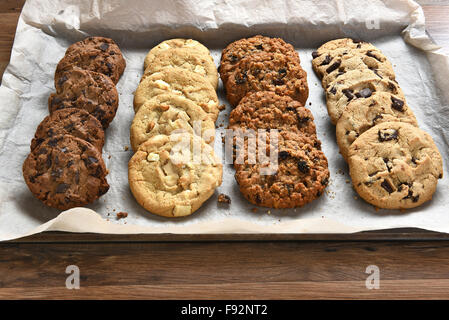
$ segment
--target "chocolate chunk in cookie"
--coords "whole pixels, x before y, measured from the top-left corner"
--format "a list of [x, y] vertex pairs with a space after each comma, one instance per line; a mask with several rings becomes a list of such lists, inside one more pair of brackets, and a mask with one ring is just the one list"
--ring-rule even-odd
[[23, 164], [23, 176], [30, 190], [34, 196], [43, 202], [48, 206], [64, 210], [75, 207], [87, 205], [95, 200], [108, 191], [109, 187], [106, 179], [107, 171], [100, 153], [93, 145], [81, 139], [68, 135], [63, 136], [61, 135], [46, 139], [30, 153]]
[[78, 68], [74, 68], [62, 74], [61, 78], [55, 84], [57, 93], [51, 95], [49, 99], [49, 109], [50, 113], [65, 108], [75, 108], [82, 109], [94, 116], [101, 122], [103, 128], [107, 128], [115, 116], [118, 106], [118, 95], [117, 90], [113, 82], [108, 77], [103, 74]]
[[296, 59], [279, 53], [267, 53], [265, 52], [251, 55], [241, 60], [238, 66], [233, 72], [226, 83], [226, 87], [227, 97], [232, 106], [236, 106], [243, 97], [250, 92], [263, 91], [271, 91], [283, 96], [289, 96], [303, 104], [305, 103], [308, 97], [307, 74], [301, 67]]
[[55, 83], [57, 83], [65, 71], [69, 70], [76, 66], [88, 70], [101, 73], [111, 78], [115, 85], [119, 81], [120, 77], [123, 73], [126, 66], [126, 62], [118, 46], [112, 39], [100, 37], [90, 37], [73, 44], [68, 48], [65, 55], [58, 64], [55, 74]]
[[443, 173], [442, 158], [430, 135], [416, 127], [404, 122], [384, 122], [366, 131], [355, 140], [349, 149], [349, 162], [350, 173], [354, 187], [361, 197], [368, 202], [380, 208], [395, 209], [403, 209], [416, 207], [431, 199], [436, 189], [438, 179], [442, 178]]
[[44, 140], [60, 135], [70, 135], [84, 140], [90, 143], [97, 148], [100, 153], [104, 144], [104, 131], [100, 122], [94, 117], [82, 109], [70, 108], [65, 109], [57, 110], [47, 117], [39, 124], [34, 137], [31, 143], [31, 150], [33, 150], [41, 144]]

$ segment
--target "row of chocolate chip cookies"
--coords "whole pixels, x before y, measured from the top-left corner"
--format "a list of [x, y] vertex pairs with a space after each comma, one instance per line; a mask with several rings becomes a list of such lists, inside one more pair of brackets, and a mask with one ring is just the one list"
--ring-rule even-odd
[[364, 200], [380, 208], [397, 209], [413, 208], [431, 199], [436, 189], [438, 179], [442, 177], [442, 159], [435, 144], [430, 136], [419, 128], [415, 116], [407, 104], [403, 92], [396, 81], [392, 65], [381, 51], [369, 43], [346, 38], [329, 41], [313, 52], [312, 66], [322, 81], [322, 85], [326, 92], [327, 108], [332, 123], [336, 125], [336, 135], [341, 154], [348, 163], [354, 188]]
[[105, 130], [113, 119], [118, 107], [118, 94], [115, 86], [124, 70], [126, 63], [118, 46], [111, 39], [99, 37], [91, 37], [70, 46], [58, 64], [55, 74], [55, 83], [56, 93], [51, 94], [48, 101], [49, 115], [39, 124], [31, 144], [31, 151], [23, 165], [24, 178], [31, 192], [48, 206], [63, 210], [88, 204], [92, 202], [108, 191], [109, 187], [106, 177], [107, 170], [101, 154], [105, 139]]
[[321, 150], [321, 144], [317, 137], [313, 115], [304, 105], [308, 96], [306, 74], [301, 68], [298, 54], [291, 45], [278, 38], [257, 36], [247, 39], [242, 39], [232, 43], [223, 50], [220, 68], [220, 76], [225, 84], [228, 100], [236, 108], [230, 113], [229, 128], [233, 130], [233, 161], [236, 172], [235, 177], [241, 191], [247, 200], [256, 205], [275, 208], [290, 208], [303, 206], [320, 196], [328, 183], [329, 175], [327, 159]]
[[161, 43], [149, 51], [144, 62], [144, 74], [134, 95], [134, 109], [136, 113], [130, 129], [130, 139], [134, 154], [129, 163], [128, 177], [131, 191], [139, 204], [151, 213], [167, 217], [180, 217], [192, 214], [211, 196], [222, 181], [222, 166], [209, 143], [213, 143], [215, 136], [215, 122], [219, 114], [218, 98], [215, 90], [218, 84], [218, 74], [209, 50], [199, 42], [189, 39], [171, 39]]

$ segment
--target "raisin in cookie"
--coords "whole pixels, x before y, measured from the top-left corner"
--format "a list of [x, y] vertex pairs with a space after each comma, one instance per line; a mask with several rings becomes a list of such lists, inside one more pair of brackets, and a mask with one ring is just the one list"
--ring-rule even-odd
[[31, 150], [33, 150], [44, 141], [49, 138], [60, 135], [70, 135], [89, 142], [101, 152], [105, 140], [104, 131], [100, 122], [94, 117], [82, 109], [70, 108], [65, 109], [57, 110], [45, 118], [38, 126], [34, 137], [31, 142]]
[[243, 98], [235, 109], [231, 111], [229, 118], [229, 129], [235, 129], [240, 128], [256, 130], [261, 129], [272, 129], [285, 130], [306, 135], [310, 137], [316, 137], [316, 129], [313, 116], [309, 109], [305, 108], [302, 104], [288, 96], [280, 96], [273, 92], [269, 91], [261, 91], [250, 94]]
[[126, 62], [118, 46], [112, 39], [100, 37], [90, 37], [88, 38], [73, 44], [68, 48], [65, 55], [58, 64], [55, 74], [55, 83], [57, 83], [64, 72], [71, 69], [76, 66], [88, 70], [101, 73], [111, 78], [115, 85], [119, 81], [120, 77], [123, 73], [126, 66]]
[[375, 92], [386, 92], [393, 95], [400, 100], [405, 101], [404, 95], [401, 89], [396, 82], [384, 79], [367, 70], [352, 70], [343, 75], [330, 84], [326, 92], [326, 100], [328, 113], [333, 124], [336, 124], [344, 109], [348, 104], [349, 102], [360, 99], [363, 100], [370, 97]]
[[231, 43], [223, 50], [219, 70], [220, 76], [224, 84], [225, 84], [232, 73], [236, 68], [242, 59], [253, 54], [264, 52], [279, 53], [289, 56], [295, 61], [300, 62], [299, 56], [292, 45], [287, 43], [280, 38], [272, 38], [259, 35], [252, 37], [238, 40]]
[[160, 134], [169, 135], [176, 130], [182, 130], [186, 132], [193, 133], [204, 138], [209, 143], [213, 141], [215, 134], [215, 123], [204, 110], [192, 101], [177, 95], [167, 94], [160, 95], [146, 102], [139, 110], [136, 114], [132, 123], [130, 131], [130, 139], [133, 150], [137, 151], [139, 146], [151, 137]]
[[219, 111], [218, 106], [218, 97], [212, 85], [202, 76], [193, 72], [177, 67], [167, 68], [148, 76], [144, 76], [135, 92], [134, 99], [134, 110], [137, 112], [141, 105], [157, 95], [170, 93], [185, 97], [196, 103], [208, 113], [214, 121], [217, 119]]
[[363, 132], [380, 123], [396, 121], [405, 122], [417, 127], [418, 125], [415, 116], [404, 100], [399, 99], [387, 92], [378, 92], [363, 100], [357, 99], [350, 102], [346, 107], [336, 125], [336, 137], [342, 156], [347, 160], [348, 156], [348, 152], [351, 145]]
[[438, 179], [443, 177], [442, 158], [430, 135], [418, 128], [407, 123], [399, 122], [384, 122], [366, 131], [352, 144], [349, 150], [349, 163], [350, 173], [354, 187], [360, 196], [366, 201], [380, 208], [393, 209], [403, 209], [416, 207], [431, 199], [436, 189]]
[[302, 206], [321, 196], [329, 180], [328, 162], [323, 152], [313, 146], [313, 141], [307, 137], [286, 131], [279, 131], [277, 143], [268, 138], [267, 146], [257, 143], [256, 152], [266, 153], [267, 157], [271, 156], [277, 160], [277, 164], [272, 162], [252, 161], [248, 154], [252, 154], [245, 150], [244, 163], [234, 163], [236, 170], [235, 177], [241, 192], [247, 200], [256, 205], [277, 208], [290, 208]]
[[197, 51], [203, 55], [209, 56], [211, 60], [213, 60], [207, 47], [197, 41], [192, 39], [187, 39], [178, 38], [166, 40], [160, 43], [149, 51], [144, 61], [144, 70], [147, 69], [151, 62], [154, 61], [155, 57], [166, 50], [176, 48], [185, 48], [192, 49]]
[[60, 135], [46, 140], [34, 149], [28, 156], [23, 165], [23, 175], [27, 185], [34, 196], [43, 202], [48, 206], [64, 210], [75, 207], [85, 205], [92, 202], [107, 192], [109, 188], [106, 178], [107, 171], [100, 152], [91, 144], [81, 139], [68, 135]]
[[112, 80], [103, 74], [78, 68], [75, 68], [62, 74], [56, 84], [57, 93], [51, 94], [48, 101], [50, 113], [65, 108], [76, 108], [84, 110], [97, 118], [101, 123], [104, 129], [107, 128], [115, 116], [118, 106], [118, 92]]
[[297, 60], [288, 56], [278, 53], [267, 53], [265, 52], [251, 55], [241, 60], [238, 66], [233, 72], [226, 83], [226, 92], [228, 100], [232, 106], [236, 106], [243, 97], [250, 92], [263, 91], [272, 91], [279, 95], [290, 96], [304, 105], [308, 97], [307, 74], [301, 67]]
[[[222, 165], [214, 153], [213, 149], [199, 137], [189, 134], [179, 134], [178, 139], [165, 135], [158, 135], [151, 138], [141, 145], [139, 149], [133, 156], [129, 162], [128, 173], [130, 188], [138, 203], [151, 213], [167, 217], [178, 217], [190, 215], [198, 209], [214, 192], [215, 188], [221, 184], [222, 178]], [[194, 146], [201, 150], [201, 154], [194, 153]]]
[[189, 48], [174, 48], [170, 49], [164, 50], [157, 55], [155, 55], [148, 59], [148, 66], [145, 70], [144, 75], [150, 75], [163, 69], [169, 67], [179, 67], [196, 73], [206, 78], [213, 87], [217, 90], [218, 82], [218, 73], [214, 62], [211, 58], [209, 54], [205, 54], [199, 51]]
[[[384, 55], [379, 52], [368, 51], [365, 53], [356, 52], [353, 50], [346, 50], [346, 48], [341, 56], [337, 55], [322, 71], [322, 87], [327, 89], [328, 85], [339, 77], [352, 70], [365, 70], [373, 73], [381, 78], [387, 78], [385, 79], [395, 80], [395, 76], [393, 68], [391, 64]], [[333, 54], [336, 50], [329, 54]]]

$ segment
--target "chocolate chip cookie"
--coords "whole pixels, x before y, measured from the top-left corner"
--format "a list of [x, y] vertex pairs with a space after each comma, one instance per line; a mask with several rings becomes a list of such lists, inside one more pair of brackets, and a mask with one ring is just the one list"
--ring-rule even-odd
[[71, 108], [64, 108], [66, 109], [57, 110], [45, 118], [38, 126], [34, 137], [31, 142], [31, 150], [33, 150], [41, 144], [44, 140], [61, 135], [70, 135], [89, 142], [101, 153], [105, 140], [104, 131], [100, 122], [93, 116], [81, 109]]
[[107, 128], [115, 116], [118, 105], [118, 92], [112, 80], [103, 74], [78, 68], [75, 68], [63, 73], [55, 84], [57, 93], [52, 94], [49, 98], [49, 109], [50, 113], [65, 108], [75, 108], [82, 109], [94, 116], [100, 121], [104, 129]]
[[219, 70], [220, 76], [224, 84], [225, 84], [242, 59], [253, 54], [264, 52], [279, 53], [289, 56], [299, 64], [300, 62], [299, 56], [292, 45], [279, 38], [273, 38], [256, 35], [256, 36], [235, 41], [230, 44], [223, 50]]
[[[334, 80], [348, 72], [354, 70], [365, 70], [373, 73], [381, 78], [387, 78], [385, 79], [395, 80], [395, 74], [392, 65], [380, 51], [375, 52], [371, 50], [363, 52], [347, 49], [340, 49], [330, 52], [328, 56], [335, 56], [329, 63], [324, 65], [322, 64], [316, 68], [318, 74], [322, 76], [322, 84], [323, 88], [327, 88]], [[321, 57], [314, 60], [313, 62], [320, 60]]]
[[196, 73], [206, 78], [215, 89], [217, 89], [218, 83], [218, 73], [214, 62], [212, 58], [209, 54], [205, 54], [200, 51], [186, 47], [182, 48], [173, 48], [161, 51], [161, 52], [147, 59], [148, 66], [145, 70], [144, 75], [150, 75], [168, 67], [179, 67]]
[[273, 158], [277, 159], [277, 163], [268, 162], [264, 163], [260, 161], [253, 163], [248, 156], [247, 152], [243, 163], [234, 165], [236, 169], [235, 177], [241, 191], [247, 200], [256, 205], [277, 208], [289, 208], [302, 206], [321, 196], [329, 180], [328, 162], [323, 152], [313, 146], [313, 141], [307, 137], [286, 131], [279, 131], [277, 144], [270, 138], [266, 146], [257, 144], [256, 153], [267, 151], [267, 157], [273, 153]]
[[147, 69], [151, 62], [154, 61], [155, 57], [167, 50], [175, 48], [186, 48], [190, 50], [194, 50], [197, 51], [203, 55], [209, 56], [211, 60], [213, 60], [207, 47], [195, 40], [189, 39], [176, 38], [174, 39], [165, 40], [154, 47], [150, 50], [145, 58], [144, 63], [144, 70]]
[[288, 96], [280, 96], [273, 92], [269, 91], [262, 91], [249, 94], [243, 98], [235, 109], [231, 111], [229, 118], [229, 129], [235, 129], [239, 128], [256, 130], [261, 129], [273, 129], [284, 130], [316, 138], [316, 129], [313, 116], [309, 109], [305, 108], [302, 104]]
[[213, 87], [205, 78], [200, 75], [182, 68], [177, 67], [161, 69], [161, 71], [148, 76], [144, 76], [135, 92], [134, 99], [134, 110], [137, 112], [141, 105], [155, 96], [168, 93], [178, 95], [191, 100], [196, 103], [208, 113], [214, 121], [217, 119], [219, 111], [218, 106], [218, 97]]
[[308, 97], [307, 75], [295, 58], [278, 53], [268, 53], [264, 52], [251, 55], [241, 60], [238, 66], [233, 72], [226, 83], [226, 92], [228, 100], [232, 106], [236, 106], [243, 97], [250, 92], [263, 91], [271, 91], [283, 96], [290, 96], [304, 105]]
[[371, 50], [378, 50], [375, 46], [368, 42], [362, 40], [347, 38], [342, 38], [340, 39], [335, 39], [327, 42], [322, 45], [315, 51], [312, 54], [313, 59], [326, 55], [331, 51], [343, 48], [348, 49], [352, 49], [364, 51]]
[[70, 135], [60, 135], [45, 140], [30, 153], [23, 164], [23, 175], [27, 185], [34, 196], [43, 202], [48, 206], [62, 210], [85, 205], [92, 202], [108, 191], [109, 187], [106, 179], [107, 171], [100, 153], [93, 145], [88, 142]]
[[[151, 138], [141, 145], [139, 149], [129, 161], [128, 174], [130, 188], [138, 203], [151, 213], [167, 217], [180, 217], [189, 215], [196, 211], [207, 199], [211, 197], [217, 187], [222, 183], [222, 165], [211, 147], [200, 138], [191, 134], [179, 134], [176, 136], [158, 135]], [[201, 154], [195, 154], [194, 147], [199, 151], [201, 150]], [[200, 159], [194, 159], [199, 155]]]
[[416, 207], [431, 199], [436, 189], [437, 182], [443, 175], [442, 158], [430, 135], [418, 128], [407, 123], [399, 122], [386, 122], [373, 127], [362, 134], [351, 146], [349, 150], [349, 163], [350, 173], [354, 187], [360, 196], [366, 201], [380, 208], [393, 209], [403, 209]]
[[350, 102], [346, 107], [336, 125], [336, 135], [341, 154], [346, 160], [348, 157], [348, 152], [351, 145], [363, 132], [380, 123], [396, 121], [405, 122], [417, 127], [418, 125], [415, 117], [412, 111], [404, 100], [402, 100], [387, 92], [377, 92], [365, 99], [357, 99]]
[[57, 83], [64, 72], [71, 69], [76, 66], [88, 70], [101, 73], [111, 78], [115, 85], [119, 81], [120, 77], [123, 73], [126, 66], [126, 62], [118, 46], [112, 39], [100, 37], [90, 37], [73, 44], [68, 48], [65, 55], [58, 64], [55, 74], [55, 83]]
[[367, 70], [352, 70], [339, 77], [333, 82], [331, 83], [326, 91], [327, 107], [328, 113], [333, 124], [336, 124], [344, 109], [348, 104], [350, 102], [359, 99], [365, 99], [370, 97], [375, 92], [386, 92], [391, 94], [403, 101], [405, 100], [404, 94], [396, 82], [384, 79], [381, 77]]

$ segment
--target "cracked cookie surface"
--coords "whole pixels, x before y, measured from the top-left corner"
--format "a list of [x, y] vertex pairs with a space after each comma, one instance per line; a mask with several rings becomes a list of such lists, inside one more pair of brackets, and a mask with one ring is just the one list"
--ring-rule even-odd
[[100, 152], [91, 144], [81, 139], [68, 135], [60, 135], [45, 140], [30, 153], [23, 164], [23, 175], [27, 185], [34, 196], [43, 202], [48, 206], [63, 210], [79, 206], [83, 206], [94, 201], [107, 192], [109, 188], [106, 178], [107, 172], [105, 165]]
[[218, 73], [214, 62], [209, 54], [205, 54], [197, 50], [183, 47], [185, 48], [172, 48], [162, 51], [158, 54], [148, 58], [148, 65], [143, 75], [149, 75], [168, 67], [179, 67], [196, 73], [206, 78], [213, 87], [217, 90], [218, 82]]
[[[277, 138], [277, 143], [268, 136], [265, 145], [256, 144], [255, 152], [248, 152], [248, 143], [244, 144], [244, 154], [242, 162], [233, 164], [236, 170], [235, 178], [244, 197], [254, 205], [276, 208], [287, 208], [300, 207], [321, 196], [328, 183], [329, 177], [328, 162], [323, 152], [313, 146], [314, 140], [305, 136], [286, 131], [280, 131]], [[269, 161], [254, 161], [251, 156], [260, 152], [265, 153], [268, 158], [277, 159], [277, 164]]]
[[111, 78], [115, 85], [119, 81], [120, 77], [123, 73], [126, 66], [126, 62], [118, 46], [112, 39], [100, 37], [90, 37], [73, 44], [67, 49], [65, 55], [60, 61], [57, 66], [55, 74], [55, 85], [57, 84], [62, 74], [66, 71], [71, 69], [76, 66], [83, 69], [101, 73]]
[[411, 109], [404, 100], [399, 99], [387, 92], [378, 92], [363, 100], [355, 100], [350, 102], [346, 107], [336, 125], [336, 138], [342, 155], [346, 160], [348, 157], [348, 152], [351, 145], [361, 134], [379, 123], [396, 121], [409, 123], [417, 127], [418, 123]]
[[214, 141], [215, 131], [215, 126], [214, 122], [204, 110], [192, 101], [177, 95], [167, 94], [157, 96], [146, 102], [137, 112], [133, 120], [130, 131], [130, 139], [133, 150], [137, 151], [140, 145], [153, 136], [160, 134], [169, 135], [176, 130], [182, 130], [189, 133], [193, 133], [204, 138], [208, 143]]
[[436, 189], [437, 182], [443, 175], [442, 158], [432, 138], [424, 131], [407, 123], [399, 122], [386, 122], [373, 127], [362, 134], [351, 146], [349, 150], [349, 165], [353, 186], [361, 197], [368, 202], [380, 208], [393, 209], [403, 209], [416, 207], [431, 199]]
[[134, 110], [137, 112], [140, 107], [148, 100], [158, 95], [170, 93], [184, 97], [198, 104], [205, 112], [209, 113], [214, 121], [217, 119], [219, 111], [218, 106], [219, 103], [217, 95], [211, 84], [202, 76], [193, 72], [177, 67], [167, 68], [148, 76], [144, 76], [141, 81], [135, 92], [134, 99]]
[[190, 39], [174, 38], [176, 39], [171, 39], [163, 41], [151, 49], [146, 56], [144, 62], [144, 71], [148, 67], [152, 60], [154, 62], [155, 57], [164, 52], [165, 50], [177, 48], [186, 48], [191, 50], [195, 50], [199, 52], [203, 55], [209, 56], [212, 61], [213, 61], [212, 57], [210, 56], [210, 52], [207, 47], [195, 40]]
[[251, 55], [241, 60], [238, 66], [226, 82], [226, 92], [227, 98], [232, 106], [236, 106], [244, 96], [251, 92], [262, 91], [272, 91], [279, 95], [289, 96], [293, 99], [298, 101], [304, 105], [308, 97], [307, 75], [295, 58], [278, 53], [267, 53], [266, 52]]
[[56, 89], [56, 93], [51, 94], [48, 101], [49, 109], [50, 113], [59, 110], [67, 108], [78, 108], [86, 111], [98, 119], [101, 123], [104, 129], [106, 129], [115, 116], [118, 106], [119, 99], [117, 90], [111, 79], [101, 73], [85, 70], [78, 68], [74, 68], [62, 74], [55, 85]]
[[333, 82], [329, 86], [326, 90], [326, 102], [328, 113], [333, 124], [336, 124], [347, 105], [352, 101], [359, 100], [363, 101], [371, 96], [374, 92], [386, 92], [393, 95], [400, 100], [405, 101], [404, 95], [401, 89], [397, 83], [391, 80], [387, 80], [382, 78], [368, 70], [352, 70], [339, 77]]
[[34, 138], [32, 140], [30, 148], [33, 150], [42, 142], [49, 138], [60, 135], [70, 135], [79, 138], [88, 142], [95, 146], [99, 152], [101, 152], [105, 141], [104, 131], [100, 122], [93, 116], [81, 109], [71, 108], [67, 108], [55, 111], [44, 119], [39, 125], [36, 130]]
[[[141, 145], [139, 149], [130, 160], [128, 166], [128, 175], [130, 188], [135, 198], [140, 205], [151, 213], [167, 217], [180, 217], [189, 215], [196, 211], [214, 192], [215, 188], [221, 184], [222, 178], [222, 165], [214, 153], [213, 149], [200, 138], [190, 134], [179, 134], [179, 141], [166, 135], [158, 135], [151, 138]], [[202, 150], [200, 159], [195, 160], [196, 155], [192, 155], [195, 142]]]
[[231, 43], [223, 50], [220, 63], [219, 72], [224, 85], [234, 70], [235, 70], [242, 59], [253, 54], [264, 52], [278, 53], [290, 56], [300, 64], [299, 56], [292, 45], [287, 43], [280, 38], [272, 38], [259, 35], [252, 37], [238, 40]]

